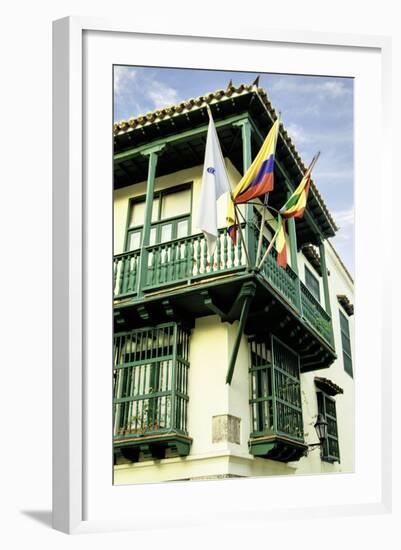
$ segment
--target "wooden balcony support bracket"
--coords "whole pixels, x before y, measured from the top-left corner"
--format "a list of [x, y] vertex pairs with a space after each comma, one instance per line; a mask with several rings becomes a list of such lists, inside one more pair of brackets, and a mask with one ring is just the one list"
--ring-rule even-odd
[[[305, 347], [306, 348], [300, 349], [297, 351], [301, 354], [302, 354], [306, 352], [312, 350], [316, 343], [312, 342]], [[306, 338], [302, 339], [301, 339], [299, 343], [301, 344], [305, 339]]]
[[116, 325], [120, 326], [125, 324], [125, 320], [122, 314], [121, 315], [121, 311], [115, 310], [114, 311], [114, 318]]
[[167, 318], [173, 319], [175, 316], [175, 312], [170, 300], [166, 299], [164, 301], [163, 299], [161, 303], [165, 314]]
[[326, 353], [321, 356], [320, 357], [318, 361], [309, 362], [305, 362], [305, 364], [302, 360], [301, 367], [304, 371], [305, 369], [312, 370], [319, 369], [320, 366], [321, 368], [322, 363], [329, 359], [330, 355], [329, 353]]
[[252, 298], [256, 291], [256, 284], [252, 282], [248, 282], [243, 284], [238, 294], [233, 301], [231, 308], [225, 316], [223, 320], [231, 324], [240, 317], [243, 306], [244, 301], [250, 294]]
[[217, 315], [221, 318], [222, 321], [227, 321], [227, 313], [222, 310], [216, 303], [214, 299], [207, 290], [205, 290], [201, 292], [201, 294], [204, 305], [213, 313]]
[[182, 308], [172, 303], [170, 299], [164, 299], [161, 303], [161, 309], [167, 321], [178, 321], [183, 324], [183, 326], [187, 327], [188, 329], [192, 329], [194, 325], [194, 319], [189, 316], [186, 312], [182, 310]]
[[281, 329], [282, 328], [286, 328], [284, 327], [291, 321], [291, 317], [287, 315], [280, 321], [279, 325]]
[[319, 356], [324, 350], [325, 349], [321, 346], [319, 346], [317, 350], [314, 353], [303, 355], [302, 360], [305, 360], [312, 359]]
[[295, 325], [293, 329], [291, 330], [290, 335], [289, 333], [290, 338], [295, 338], [299, 333], [301, 330], [300, 326], [299, 325]]
[[137, 307], [137, 311], [140, 318], [144, 321], [148, 321], [150, 320], [150, 316], [149, 312], [145, 306], [144, 305], [140, 305]]
[[229, 364], [226, 379], [226, 384], [231, 384], [239, 348], [247, 319], [250, 305], [256, 291], [256, 285], [253, 283], [245, 283], [241, 289], [239, 297], [243, 299], [241, 313], [237, 330], [237, 332], [232, 350]]
[[266, 313], [267, 313], [273, 309], [276, 305], [277, 303], [275, 299], [272, 299], [270, 303], [265, 306], [264, 311]]

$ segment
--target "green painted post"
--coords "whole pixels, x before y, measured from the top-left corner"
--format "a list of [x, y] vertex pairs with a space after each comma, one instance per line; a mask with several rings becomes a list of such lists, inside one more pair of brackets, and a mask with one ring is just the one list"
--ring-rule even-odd
[[154, 147], [142, 152], [143, 156], [148, 156], [148, 173], [146, 193], [145, 214], [142, 236], [140, 261], [140, 265], [138, 281], [138, 296], [143, 294], [143, 289], [146, 284], [148, 267], [148, 257], [147, 246], [149, 245], [151, 224], [153, 204], [154, 190], [155, 177], [158, 158], [158, 153], [166, 146], [163, 144]]
[[325, 303], [325, 309], [327, 314], [331, 316], [331, 308], [329, 290], [328, 276], [327, 269], [325, 251], [325, 247], [323, 242], [320, 242], [319, 247], [320, 259], [320, 263], [323, 280], [323, 284]]
[[326, 312], [330, 317], [330, 337], [331, 343], [334, 348], [334, 337], [333, 326], [331, 316], [331, 309], [329, 289], [328, 275], [327, 268], [325, 250], [324, 242], [322, 240], [319, 245], [320, 261], [321, 270], [323, 279], [323, 284], [325, 304], [325, 308]]
[[[252, 127], [249, 118], [245, 118], [233, 124], [241, 128], [243, 155], [243, 175], [248, 169], [252, 162], [252, 154], [251, 143]], [[248, 250], [251, 267], [255, 266], [256, 256], [256, 245], [255, 236], [252, 225], [253, 217], [253, 204], [245, 204], [245, 221], [246, 219], [245, 236], [246, 246]]]
[[226, 384], [231, 384], [237, 357], [243, 333], [248, 316], [250, 305], [256, 291], [256, 286], [253, 282], [248, 284], [244, 284], [240, 294], [242, 295], [243, 299], [242, 307], [236, 336], [232, 350], [229, 364], [226, 379]]
[[272, 334], [271, 339], [271, 367], [270, 365], [271, 373], [271, 378], [272, 398], [271, 403], [273, 414], [273, 429], [274, 433], [277, 433], [277, 424], [278, 426], [277, 417], [277, 412], [276, 389], [276, 381], [275, 358], [275, 352], [274, 337]]
[[178, 327], [177, 323], [174, 323], [173, 330], [173, 346], [172, 367], [171, 390], [171, 424], [170, 429], [177, 430], [179, 426], [178, 425], [176, 415], [177, 417], [177, 359]]
[[247, 318], [251, 300], [252, 300], [252, 296], [247, 296], [243, 304], [240, 318], [236, 336], [234, 344], [231, 355], [230, 361], [226, 378], [226, 383], [231, 384], [232, 379], [234, 371], [236, 361], [243, 332]]

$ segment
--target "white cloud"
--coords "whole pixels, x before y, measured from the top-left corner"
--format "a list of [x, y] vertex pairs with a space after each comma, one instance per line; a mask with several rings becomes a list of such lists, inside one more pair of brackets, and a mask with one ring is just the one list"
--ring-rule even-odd
[[286, 129], [292, 140], [297, 144], [302, 144], [306, 143], [310, 141], [310, 139], [307, 134], [302, 127], [296, 124], [291, 124], [291, 123], [287, 125], [286, 124]]
[[328, 180], [333, 181], [333, 180], [337, 183], [340, 181], [344, 182], [348, 184], [352, 180], [353, 176], [353, 170], [351, 169], [339, 170], [335, 169], [331, 170], [321, 170], [315, 169], [313, 177], [319, 180]]
[[325, 92], [329, 95], [335, 98], [343, 96], [347, 94], [349, 90], [345, 87], [343, 82], [338, 81], [334, 80], [329, 80], [331, 81], [325, 81], [325, 82], [321, 84], [320, 89]]
[[124, 94], [128, 90], [129, 86], [133, 84], [137, 75], [137, 71], [131, 67], [119, 66], [114, 67], [114, 93], [119, 96]]
[[[122, 66], [116, 66], [114, 69], [114, 83], [115, 105], [124, 106], [124, 118], [135, 116], [146, 113], [147, 111], [177, 103], [179, 100], [178, 91], [172, 87], [162, 82], [156, 78], [154, 72], [138, 68]], [[117, 113], [117, 117], [120, 117], [120, 113]]]
[[165, 85], [161, 82], [153, 81], [152, 85], [152, 89], [149, 90], [149, 96], [153, 103], [155, 108], [159, 107], [163, 107], [178, 103], [178, 94], [177, 90]]
[[349, 269], [352, 274], [354, 270], [354, 207], [333, 212], [334, 219], [339, 228], [339, 230], [331, 240], [348, 269]]
[[327, 97], [334, 98], [338, 98], [349, 94], [352, 91], [344, 85], [344, 82], [333, 79], [329, 80], [311, 80], [309, 81], [292, 78], [280, 78], [271, 84], [271, 89], [277, 92], [291, 92], [310, 94], [314, 94], [321, 98]]
[[348, 228], [354, 224], [354, 209], [352, 206], [351, 208], [337, 211], [333, 213], [334, 218], [338, 226], [343, 229]]

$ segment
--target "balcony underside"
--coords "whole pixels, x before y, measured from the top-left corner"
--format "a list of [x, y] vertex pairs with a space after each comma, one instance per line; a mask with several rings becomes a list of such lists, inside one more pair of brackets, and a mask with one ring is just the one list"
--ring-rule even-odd
[[133, 462], [137, 462], [141, 459], [146, 460], [157, 460], [167, 458], [170, 456], [187, 456], [190, 450], [192, 439], [184, 435], [176, 433], [147, 435], [132, 437], [127, 436], [120, 438], [114, 438], [114, 446], [115, 458], [118, 459], [118, 454]]
[[244, 271], [213, 277], [190, 284], [177, 285], [151, 292], [146, 292], [141, 300], [130, 299], [115, 301], [114, 308], [115, 331], [119, 331], [144, 326], [177, 320], [193, 328], [195, 318], [217, 314], [223, 322], [233, 322], [239, 319], [242, 307], [249, 285], [255, 285], [255, 293], [250, 308], [244, 331], [248, 335], [254, 335], [263, 339], [272, 332], [301, 356], [301, 371], [304, 372], [329, 367], [336, 357], [333, 347], [308, 320], [300, 315], [296, 308], [271, 285], [261, 273]]
[[308, 447], [302, 442], [290, 439], [286, 437], [277, 435], [268, 435], [251, 439], [249, 441], [250, 452], [252, 455], [278, 461], [283, 462], [297, 461], [304, 455]]

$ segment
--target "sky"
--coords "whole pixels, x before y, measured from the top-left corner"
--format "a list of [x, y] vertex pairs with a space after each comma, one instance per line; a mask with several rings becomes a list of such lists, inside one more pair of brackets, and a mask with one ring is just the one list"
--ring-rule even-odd
[[[307, 166], [315, 153], [320, 150], [321, 155], [311, 175], [340, 230], [331, 241], [353, 277], [354, 272], [353, 157], [353, 80], [349, 78], [261, 73], [259, 86], [263, 88], [276, 111], [281, 111], [281, 119], [303, 160]], [[242, 83], [251, 84], [258, 75], [256, 73], [164, 68], [115, 66], [114, 71], [114, 120], [120, 121], [220, 89], [225, 89], [231, 78], [235, 87]]]

